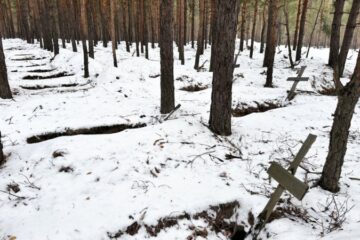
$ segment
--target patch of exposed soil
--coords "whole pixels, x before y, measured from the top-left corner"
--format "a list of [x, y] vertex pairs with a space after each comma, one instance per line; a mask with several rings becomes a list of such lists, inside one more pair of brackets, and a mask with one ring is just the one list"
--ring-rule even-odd
[[[170, 217], [166, 217], [159, 219], [155, 225], [146, 225], [148, 224], [141, 225], [136, 221], [124, 229], [113, 233], [108, 232], [108, 237], [111, 239], [119, 239], [123, 234], [128, 234], [132, 236], [137, 234], [143, 226], [150, 237], [156, 237], [160, 232], [179, 224], [179, 221], [188, 220], [189, 224], [188, 229], [192, 232], [185, 240], [194, 240], [200, 236], [206, 239], [210, 231], [217, 233], [221, 233], [230, 239], [238, 240], [242, 240], [245, 238], [246, 234], [243, 226], [239, 226], [236, 222], [236, 218], [234, 218], [240, 205], [238, 201], [234, 201], [227, 203], [221, 204], [214, 206], [210, 206], [209, 209], [191, 215], [191, 214], [185, 212], [179, 215]], [[204, 228], [200, 228], [193, 225], [191, 220], [203, 220], [208, 226]]]
[[42, 60], [47, 58], [45, 57], [26, 57], [24, 58], [20, 58], [10, 59], [13, 61], [25, 61], [38, 60]]
[[65, 129], [64, 131], [58, 132], [51, 132], [33, 136], [28, 138], [27, 139], [27, 143], [31, 144], [36, 143], [37, 143], [49, 140], [59, 137], [65, 136], [86, 135], [106, 134], [110, 134], [119, 132], [123, 131], [127, 129], [133, 129], [145, 127], [147, 125], [144, 123], [139, 123], [135, 124], [122, 124], [106, 126], [100, 126], [88, 128], [70, 129]]
[[68, 84], [52, 85], [42, 85], [26, 86], [21, 86], [23, 85], [19, 86], [23, 89], [30, 90], [39, 90], [53, 88], [70, 87], [75, 87], [79, 85], [80, 84], [74, 83], [70, 83], [72, 84]]
[[56, 70], [56, 68], [52, 68], [54, 69], [40, 69], [30, 70], [27, 72], [36, 73], [42, 73], [51, 72]]
[[198, 84], [193, 84], [180, 88], [180, 90], [185, 91], [192, 92], [196, 92], [204, 90], [208, 88], [208, 86], [205, 86], [200, 83]]
[[256, 107], [250, 106], [246, 104], [242, 104], [237, 106], [236, 108], [232, 109], [232, 115], [235, 117], [240, 117], [248, 115], [252, 113], [266, 112], [267, 111], [279, 108], [285, 107], [284, 105], [278, 102], [277, 102], [266, 101], [262, 103], [256, 102], [254, 103], [257, 105]]
[[64, 71], [65, 72], [60, 72], [55, 74], [42, 76], [40, 75], [28, 75], [23, 77], [24, 80], [34, 80], [51, 79], [58, 78], [62, 77], [71, 76], [75, 75], [73, 73], [69, 73]]

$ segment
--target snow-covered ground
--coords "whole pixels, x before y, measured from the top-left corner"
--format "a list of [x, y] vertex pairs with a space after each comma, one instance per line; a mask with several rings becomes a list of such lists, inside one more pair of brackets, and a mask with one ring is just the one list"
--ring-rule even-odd
[[[258, 53], [258, 44], [254, 59], [249, 59], [247, 50], [240, 55], [238, 61], [241, 66], [234, 71], [233, 108], [255, 107], [265, 103], [274, 103], [283, 107], [232, 119], [233, 134], [229, 137], [214, 136], [206, 126], [209, 114], [212, 74], [206, 71], [197, 72], [193, 68], [195, 52], [189, 45], [185, 48], [186, 64], [181, 67], [175, 48], [176, 103], [182, 106], [167, 121], [159, 114], [160, 78], [159, 49], [150, 49], [150, 60], [135, 57], [124, 50], [124, 43], [118, 49], [119, 68], [112, 67], [111, 48], [96, 47], [95, 60], [90, 59], [90, 79], [82, 78], [82, 53], [73, 53], [70, 48], [60, 50], [60, 55], [51, 61], [51, 53], [17, 39], [3, 41], [11, 86], [14, 94], [14, 100], [0, 100], [0, 127], [7, 160], [0, 170], [0, 239], [38, 240], [141, 239], [227, 239], [227, 231], [216, 231], [200, 213], [206, 211], [210, 214], [216, 212], [214, 206], [239, 201], [232, 220], [250, 229], [252, 215], [256, 216], [261, 212], [277, 183], [269, 180], [266, 170], [274, 160], [286, 167], [309, 133], [317, 134], [318, 138], [295, 176], [313, 186], [320, 174], [327, 152], [333, 113], [336, 105], [336, 97], [320, 95], [321, 86], [331, 86], [331, 71], [326, 65], [328, 49], [312, 49], [309, 57], [299, 64], [308, 66], [303, 76], [310, 77], [310, 82], [301, 82], [298, 86], [299, 93], [291, 103], [285, 100], [292, 83], [285, 80], [290, 76], [296, 76], [296, 72], [288, 68], [287, 49], [283, 46], [277, 51], [274, 75], [274, 88], [263, 88], [266, 77], [262, 65], [263, 55]], [[301, 202], [285, 192], [279, 205], [278, 214], [262, 234], [263, 238], [276, 239], [360, 239], [360, 181], [353, 180], [360, 177], [360, 104], [358, 104], [352, 123], [348, 148], [341, 180], [341, 191], [334, 195], [314, 186]], [[142, 126], [111, 134], [65, 136], [30, 144], [27, 139], [41, 134], [112, 125]], [[357, 52], [350, 52], [345, 76], [350, 76], [355, 64]], [[26, 76], [49, 76], [64, 73], [69, 76], [57, 78], [24, 80]], [[190, 92], [180, 89], [196, 85], [204, 87], [202, 91]], [[175, 223], [159, 225], [161, 219], [173, 219], [184, 214]], [[333, 222], [339, 212], [339, 221], [346, 220], [339, 227]], [[210, 59], [209, 47], [200, 62]], [[159, 227], [154, 235], [151, 231], [155, 225]]]

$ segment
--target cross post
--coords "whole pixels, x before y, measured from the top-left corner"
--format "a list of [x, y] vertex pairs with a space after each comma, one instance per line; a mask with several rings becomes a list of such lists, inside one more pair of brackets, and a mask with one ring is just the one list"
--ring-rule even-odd
[[264, 227], [278, 201], [280, 200], [282, 194], [285, 190], [289, 191], [300, 200], [303, 198], [308, 189], [306, 185], [294, 177], [297, 169], [303, 159], [308, 152], [312, 145], [315, 141], [317, 137], [316, 135], [309, 134], [307, 138], [287, 170], [283, 169], [279, 164], [274, 164], [270, 167], [268, 171], [269, 175], [279, 182], [278, 186], [272, 195], [262, 212], [258, 215], [257, 222], [254, 226], [251, 231], [253, 236], [253, 240], [256, 240], [261, 231]]
[[288, 94], [287, 98], [290, 102], [295, 96], [295, 91], [297, 86], [300, 81], [307, 81], [310, 79], [308, 78], [302, 77], [303, 74], [306, 68], [306, 66], [303, 66], [299, 69], [295, 69], [298, 70], [298, 76], [296, 77], [290, 77], [286, 80], [289, 81], [294, 81], [293, 85]]

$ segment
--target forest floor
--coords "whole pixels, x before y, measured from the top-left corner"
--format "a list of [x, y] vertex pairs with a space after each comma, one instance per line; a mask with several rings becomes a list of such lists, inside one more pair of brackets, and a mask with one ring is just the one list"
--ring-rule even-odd
[[[60, 53], [53, 61], [51, 53], [17, 39], [4, 41], [4, 45], [10, 83], [14, 96], [14, 100], [0, 100], [0, 126], [7, 162], [0, 168], [0, 239], [39, 240], [168, 239], [228, 239], [236, 221], [248, 230], [253, 223], [253, 217], [261, 212], [277, 184], [270, 180], [266, 170], [273, 161], [287, 167], [309, 133], [316, 134], [318, 138], [295, 175], [311, 187], [303, 200], [299, 201], [286, 192], [262, 235], [264, 239], [360, 239], [360, 180], [360, 136], [360, 104], [357, 105], [350, 132], [349, 142], [341, 179], [341, 191], [334, 195], [316, 186], [328, 151], [329, 134], [337, 101], [336, 97], [321, 94], [323, 90], [332, 86], [332, 72], [326, 65], [329, 49], [311, 49], [310, 58], [301, 61], [299, 66], [307, 65], [304, 77], [310, 77], [309, 82], [300, 82], [296, 98], [290, 102], [285, 99], [292, 84], [286, 78], [297, 74], [289, 66], [285, 46], [277, 49], [274, 76], [274, 88], [264, 88], [266, 69], [262, 67], [263, 55], [258, 53], [258, 46], [253, 60], [248, 57], [249, 51], [241, 53], [234, 73], [232, 135], [228, 137], [214, 136], [207, 127], [210, 106], [212, 74], [208, 72], [210, 49], [206, 49], [200, 63], [204, 63], [204, 71], [197, 72], [193, 69], [195, 50], [185, 47], [186, 64], [181, 66], [175, 49], [175, 74], [176, 104], [182, 105], [169, 119], [159, 114], [160, 78], [159, 48], [150, 49], [150, 60], [136, 57], [126, 52], [122, 43], [117, 52], [119, 68], [112, 67], [111, 48], [96, 47], [95, 60], [90, 59], [90, 78], [84, 80], [82, 68], [82, 52], [73, 53], [68, 43], [68, 49], [60, 49]], [[357, 53], [351, 52], [347, 63], [344, 82], [348, 81], [355, 64]]]

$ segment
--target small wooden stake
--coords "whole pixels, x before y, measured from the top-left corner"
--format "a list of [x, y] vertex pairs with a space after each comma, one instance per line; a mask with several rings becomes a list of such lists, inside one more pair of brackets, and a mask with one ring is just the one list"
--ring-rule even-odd
[[164, 120], [165, 121], [169, 119], [173, 113], [181, 107], [181, 104], [178, 104], [168, 115]]

